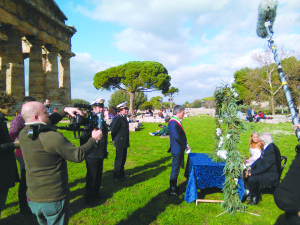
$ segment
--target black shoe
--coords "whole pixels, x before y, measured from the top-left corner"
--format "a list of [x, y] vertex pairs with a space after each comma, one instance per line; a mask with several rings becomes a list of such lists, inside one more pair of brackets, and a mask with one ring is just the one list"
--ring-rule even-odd
[[175, 190], [171, 191], [170, 189], [169, 195], [174, 196], [179, 196], [179, 195], [178, 191]]
[[96, 200], [92, 199], [88, 199], [90, 200], [85, 200], [85, 204], [91, 207], [94, 207], [99, 205], [99, 204]]
[[122, 176], [117, 176], [119, 177], [115, 177], [114, 180], [117, 181], [125, 181], [126, 179], [126, 178]]
[[251, 196], [251, 198], [250, 202], [246, 203], [249, 205], [257, 205], [261, 200], [262, 202], [262, 198], [259, 196]]
[[108, 196], [101, 194], [99, 194], [94, 198], [98, 201], [103, 199], [107, 199], [108, 197]]

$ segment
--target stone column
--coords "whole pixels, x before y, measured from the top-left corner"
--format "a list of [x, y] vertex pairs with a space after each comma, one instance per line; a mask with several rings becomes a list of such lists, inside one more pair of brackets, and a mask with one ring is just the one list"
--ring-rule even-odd
[[7, 93], [12, 95], [18, 101], [22, 101], [25, 95], [24, 72], [24, 64], [22, 50], [22, 34], [20, 31], [9, 28], [5, 30], [8, 38], [7, 45], [7, 53], [6, 76], [6, 91]]
[[0, 39], [0, 92], [6, 92], [6, 73], [7, 55], [7, 45], [6, 41], [1, 41]]
[[59, 49], [51, 46], [49, 46], [45, 45], [47, 52], [46, 51], [45, 69], [45, 94], [45, 98], [49, 99], [51, 103], [59, 103], [59, 96], [58, 69], [58, 59], [57, 61], [58, 53]]
[[34, 37], [28, 37], [27, 40], [31, 43], [32, 47], [30, 48], [29, 61], [29, 95], [36, 98], [36, 100], [40, 102], [44, 102], [45, 94], [45, 78], [43, 70], [42, 57], [42, 47], [43, 43], [39, 40]]
[[70, 52], [69, 53], [63, 52], [62, 52], [60, 54], [61, 57], [60, 62], [59, 82], [59, 93], [60, 103], [63, 105], [67, 105], [71, 103], [71, 88], [70, 69], [70, 58], [76, 55], [75, 54]]

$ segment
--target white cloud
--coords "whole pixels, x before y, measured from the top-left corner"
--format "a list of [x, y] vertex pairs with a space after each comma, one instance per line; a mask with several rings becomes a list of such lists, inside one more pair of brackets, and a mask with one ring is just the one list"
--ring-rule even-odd
[[[168, 69], [172, 79], [172, 86], [180, 88], [180, 93], [174, 97], [182, 103], [189, 99], [211, 96], [215, 88], [223, 82], [228, 83], [232, 82], [234, 72], [244, 67], [255, 67], [251, 58], [253, 52], [260, 51], [266, 44], [268, 40], [257, 37], [256, 32], [257, 12], [259, 0], [220, 0], [216, 1], [198, 0], [145, 0], [141, 1], [131, 0], [91, 0], [88, 4], [74, 6], [78, 12], [101, 23], [105, 22], [118, 27], [114, 33], [112, 42], [119, 51], [133, 54], [139, 60], [159, 61]], [[300, 15], [299, 11], [300, 5], [300, 0], [280, 1], [274, 26], [274, 39], [276, 44], [296, 51], [296, 55], [300, 58], [300, 33], [299, 29]], [[92, 86], [94, 73], [114, 65], [94, 60], [89, 53], [79, 53], [72, 61], [72, 96], [77, 96], [81, 87], [85, 87], [90, 91], [79, 93], [88, 96], [96, 89]], [[93, 99], [96, 94], [92, 94], [88, 99]]]
[[78, 98], [80, 99], [84, 99], [90, 102], [97, 98], [102, 97], [108, 101], [111, 93], [106, 91], [97, 90], [93, 85], [93, 80], [95, 73], [102, 71], [108, 68], [116, 65], [111, 63], [107, 63], [99, 61], [94, 60], [89, 53], [76, 53], [75, 57], [71, 58], [71, 76], [72, 94], [71, 92], [72, 99]]

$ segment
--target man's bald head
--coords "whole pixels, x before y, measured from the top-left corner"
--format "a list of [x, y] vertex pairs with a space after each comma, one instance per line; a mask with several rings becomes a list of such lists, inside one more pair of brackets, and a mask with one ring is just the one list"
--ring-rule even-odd
[[42, 103], [35, 101], [31, 101], [33, 102], [28, 102], [23, 105], [22, 108], [21, 112], [22, 116], [25, 121], [25, 123], [38, 122], [42, 122], [48, 124], [49, 120], [49, 116], [46, 110], [44, 105]]

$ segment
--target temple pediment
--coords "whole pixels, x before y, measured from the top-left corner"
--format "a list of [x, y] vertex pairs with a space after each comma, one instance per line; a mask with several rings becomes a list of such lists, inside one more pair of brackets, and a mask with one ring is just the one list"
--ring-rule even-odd
[[64, 13], [63, 13], [55, 2], [54, 0], [24, 0], [33, 7], [40, 11], [44, 14], [47, 15], [52, 18], [64, 23], [65, 20], [67, 20], [67, 18]]

